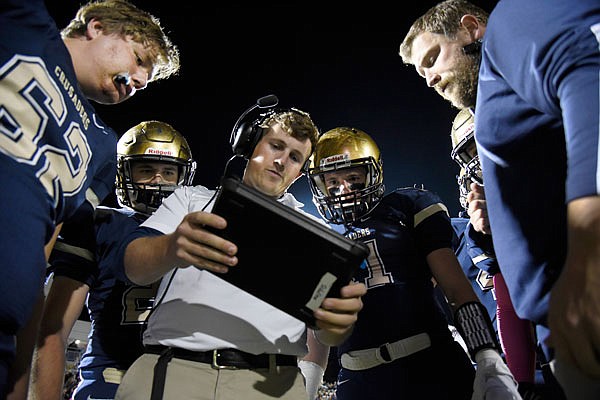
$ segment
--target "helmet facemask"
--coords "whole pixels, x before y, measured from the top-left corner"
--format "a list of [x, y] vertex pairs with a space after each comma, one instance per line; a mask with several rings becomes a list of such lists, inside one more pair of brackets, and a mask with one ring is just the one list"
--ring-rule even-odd
[[474, 133], [473, 132], [462, 140], [463, 141], [452, 150], [451, 155], [452, 159], [464, 170], [464, 175], [480, 185], [483, 185], [482, 171], [474, 137]]
[[[365, 219], [381, 200], [384, 191], [381, 167], [372, 157], [364, 158], [339, 162], [329, 165], [311, 169], [309, 176], [311, 190], [313, 195], [313, 200], [323, 218], [332, 223], [349, 225], [355, 222]], [[349, 173], [357, 168], [365, 175], [365, 182], [350, 184], [348, 188], [351, 192], [343, 193], [333, 190], [328, 183], [328, 175], [334, 173]]]
[[[130, 157], [123, 157], [121, 161], [122, 165], [118, 168], [122, 177], [121, 187], [125, 189], [120, 191], [119, 202], [122, 206], [127, 206], [141, 213], [149, 215], [153, 213], [161, 204], [164, 199], [174, 192], [177, 187], [184, 185], [191, 185], [193, 176], [190, 166], [183, 162], [170, 159], [160, 159], [163, 157], [147, 156], [134, 156]], [[133, 168], [136, 163], [152, 164], [154, 163], [171, 164], [176, 168], [177, 174], [176, 183], [147, 183], [135, 182]]]
[[464, 210], [468, 210], [468, 204], [467, 197], [470, 191], [470, 184], [472, 181], [471, 177], [467, 175], [466, 170], [462, 167], [459, 174], [457, 177], [457, 183], [459, 187], [459, 201]]
[[461, 168], [457, 181], [459, 188], [459, 200], [463, 208], [467, 210], [467, 196], [470, 191], [470, 183], [473, 182], [483, 186], [483, 176], [475, 139], [475, 133], [474, 112], [472, 108], [467, 108], [460, 111], [454, 119], [451, 132], [452, 149], [451, 153], [451, 157]]

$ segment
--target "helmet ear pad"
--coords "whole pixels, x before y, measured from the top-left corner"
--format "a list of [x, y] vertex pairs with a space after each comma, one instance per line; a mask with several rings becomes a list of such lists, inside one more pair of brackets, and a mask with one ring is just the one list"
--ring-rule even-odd
[[265, 118], [261, 118], [248, 123], [248, 121], [240, 123], [236, 130], [233, 138], [231, 144], [233, 152], [236, 156], [240, 156], [246, 159], [250, 158], [254, 150], [264, 133], [264, 128], [260, 127]]

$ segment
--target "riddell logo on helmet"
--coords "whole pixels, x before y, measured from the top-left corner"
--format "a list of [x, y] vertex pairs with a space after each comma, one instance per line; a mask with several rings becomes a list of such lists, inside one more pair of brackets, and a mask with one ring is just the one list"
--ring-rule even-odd
[[467, 128], [463, 134], [465, 135], [469, 134], [473, 131], [474, 131], [475, 126], [474, 123], [472, 123], [468, 125]]
[[340, 162], [343, 161], [347, 163], [349, 159], [349, 155], [344, 153], [345, 154], [340, 154], [327, 157], [322, 159], [320, 163], [320, 167], [332, 166], [332, 164], [335, 164]]
[[170, 150], [166, 150], [149, 148], [146, 150], [146, 154], [161, 155], [169, 156], [173, 156], [173, 152]]

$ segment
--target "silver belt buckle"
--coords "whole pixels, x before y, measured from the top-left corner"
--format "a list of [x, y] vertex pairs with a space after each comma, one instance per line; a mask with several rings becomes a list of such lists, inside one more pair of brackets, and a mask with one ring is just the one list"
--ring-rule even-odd
[[218, 356], [219, 358], [218, 351], [220, 350], [213, 350], [211, 368], [218, 370], [224, 370], [222, 369], [232, 370], [237, 370], [238, 368], [234, 366], [227, 366], [218, 364]]

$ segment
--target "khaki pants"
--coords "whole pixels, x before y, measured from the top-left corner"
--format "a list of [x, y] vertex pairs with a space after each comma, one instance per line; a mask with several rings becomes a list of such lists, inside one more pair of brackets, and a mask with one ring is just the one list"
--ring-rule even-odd
[[[298, 368], [293, 366], [276, 367], [272, 369], [240, 370], [214, 369], [208, 364], [173, 358], [168, 365], [163, 400], [250, 400], [273, 399], [308, 400], [303, 378]], [[116, 394], [115, 400], [150, 400], [154, 368], [159, 356], [154, 354], [144, 354], [128, 369]]]

